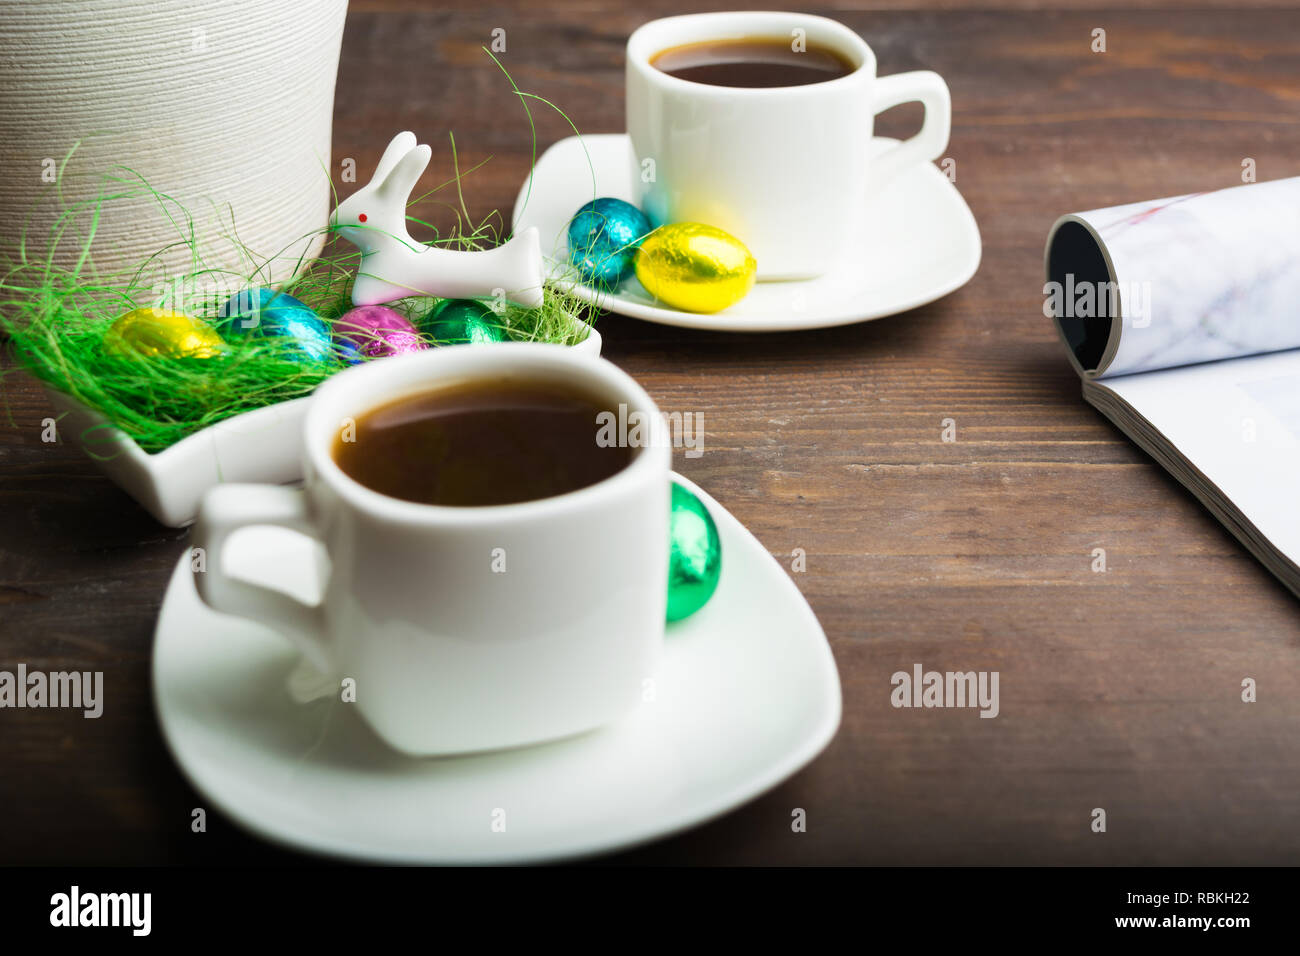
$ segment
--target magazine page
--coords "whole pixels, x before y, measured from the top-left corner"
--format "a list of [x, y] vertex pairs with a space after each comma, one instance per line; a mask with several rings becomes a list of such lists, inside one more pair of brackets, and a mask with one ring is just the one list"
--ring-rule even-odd
[[[1151, 453], [1204, 500], [1207, 493], [1226, 500], [1252, 527], [1244, 530], [1228, 526], [1258, 552], [1262, 537], [1294, 564], [1300, 564], [1300, 507], [1296, 506], [1297, 477], [1300, 473], [1300, 351], [1290, 351], [1085, 382], [1085, 395], [1114, 418], [1117, 412], [1127, 420], [1121, 426], [1144, 446], [1157, 446]], [[1103, 395], [1108, 391], [1149, 424], [1145, 426]], [[1181, 456], [1194, 471], [1189, 474], [1168, 459]]]

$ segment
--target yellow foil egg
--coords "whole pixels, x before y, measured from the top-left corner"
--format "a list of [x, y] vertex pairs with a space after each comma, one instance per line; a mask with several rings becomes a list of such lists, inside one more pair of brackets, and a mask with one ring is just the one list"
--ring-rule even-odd
[[120, 355], [137, 354], [151, 357], [180, 358], [211, 358], [221, 353], [224, 342], [215, 330], [201, 321], [180, 313], [147, 307], [134, 310], [121, 316], [111, 325], [104, 338], [104, 347], [109, 354]]
[[744, 298], [755, 282], [756, 262], [747, 247], [732, 235], [718, 228], [698, 223], [685, 222], [662, 226], [645, 238], [638, 249], [635, 267], [636, 277], [652, 296], [673, 308], [698, 313], [711, 313], [723, 310]]

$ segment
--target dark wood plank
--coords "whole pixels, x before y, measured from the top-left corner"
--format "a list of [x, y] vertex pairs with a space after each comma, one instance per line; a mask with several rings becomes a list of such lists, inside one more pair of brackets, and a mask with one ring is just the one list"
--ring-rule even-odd
[[[907, 315], [818, 333], [751, 336], [687, 332], [609, 315], [601, 320], [609, 357], [641, 380], [665, 409], [704, 414], [706, 454], [675, 462], [745, 522], [776, 557], [806, 549], [808, 571], [793, 575], [826, 628], [844, 681], [844, 726], [824, 756], [776, 791], [711, 825], [615, 859], [646, 862], [1027, 863], [1295, 863], [1300, 856], [1300, 744], [1300, 616], [1295, 601], [1176, 484], [1079, 399], [1078, 385], [1041, 310], [1041, 247], [1048, 225], [1061, 212], [1236, 184], [1244, 156], [1256, 159], [1261, 180], [1300, 174], [1300, 13], [1278, 4], [1040, 9], [906, 2], [878, 12], [850, 3], [820, 7], [859, 30], [877, 49], [883, 73], [930, 67], [948, 78], [957, 112], [949, 154], [984, 235], [983, 267], [966, 289]], [[45, 401], [27, 381], [5, 378], [11, 425], [0, 430], [0, 644], [5, 662], [105, 670], [109, 699], [101, 721], [33, 711], [0, 713], [0, 860], [7, 862], [293, 860], [214, 815], [208, 835], [189, 834], [189, 810], [204, 803], [181, 779], [159, 739], [149, 694], [149, 641], [166, 578], [188, 536], [157, 526], [70, 448], [40, 443]], [[584, 133], [622, 130], [622, 41], [639, 22], [680, 8], [658, 0], [628, 6], [608, 0], [444, 8], [409, 1], [352, 4], [336, 106], [335, 161], [350, 155], [367, 171], [392, 132], [409, 126], [435, 145], [434, 180], [450, 168], [444, 137], [454, 130], [463, 166], [492, 158], [463, 183], [472, 215], [509, 209], [529, 161], [528, 125], [503, 76], [479, 49], [498, 25], [508, 30], [505, 64], [521, 87], [558, 103]], [[970, 712], [893, 710], [889, 675], [918, 661], [928, 668], [1001, 671], [1002, 715], [983, 721]], [[563, 117], [534, 108], [540, 147], [570, 133]], [[917, 115], [902, 109], [881, 119], [881, 133], [903, 135]], [[1240, 680], [1259, 679], [1259, 703], [1240, 702]], [[809, 811], [808, 833], [790, 833], [790, 808]], [[1091, 809], [1108, 809], [1109, 833], [1089, 832]], [[1107, 29], [1108, 53], [1089, 51], [1091, 29]], [[1089, 570], [1095, 547], [1106, 548], [1110, 572]], [[939, 440], [944, 417], [957, 420], [958, 442]], [[445, 228], [449, 213], [429, 205], [425, 214]]]

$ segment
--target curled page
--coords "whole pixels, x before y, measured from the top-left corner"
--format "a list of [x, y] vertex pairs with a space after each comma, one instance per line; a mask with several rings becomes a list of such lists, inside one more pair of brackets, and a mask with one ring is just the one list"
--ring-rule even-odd
[[1300, 177], [1065, 215], [1053, 225], [1045, 248], [1045, 315], [1054, 318], [1077, 370], [1086, 378], [1102, 378], [1255, 354], [1300, 348]]

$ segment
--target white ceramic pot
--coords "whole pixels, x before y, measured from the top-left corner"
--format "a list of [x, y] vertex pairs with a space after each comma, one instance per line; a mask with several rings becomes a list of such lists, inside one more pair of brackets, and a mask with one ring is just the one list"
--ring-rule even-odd
[[[60, 208], [97, 197], [104, 174], [114, 167], [129, 167], [192, 213], [202, 236], [222, 219], [235, 224], [241, 242], [259, 257], [278, 257], [269, 278], [280, 279], [299, 254], [319, 249], [320, 236], [304, 239], [327, 223], [333, 98], [347, 0], [227, 0], [215, 5], [183, 0], [64, 0], [58, 3], [0, 0], [0, 169], [0, 243], [16, 241], [25, 221], [29, 243], [40, 249]], [[93, 246], [95, 266], [102, 270], [136, 265], [177, 238], [154, 199], [142, 197], [106, 203]], [[163, 265], [187, 272], [188, 250], [178, 248]], [[55, 192], [48, 179], [76, 146]], [[67, 262], [79, 244], [64, 240], [59, 245], [60, 260]], [[224, 263], [225, 249], [212, 253]]]

